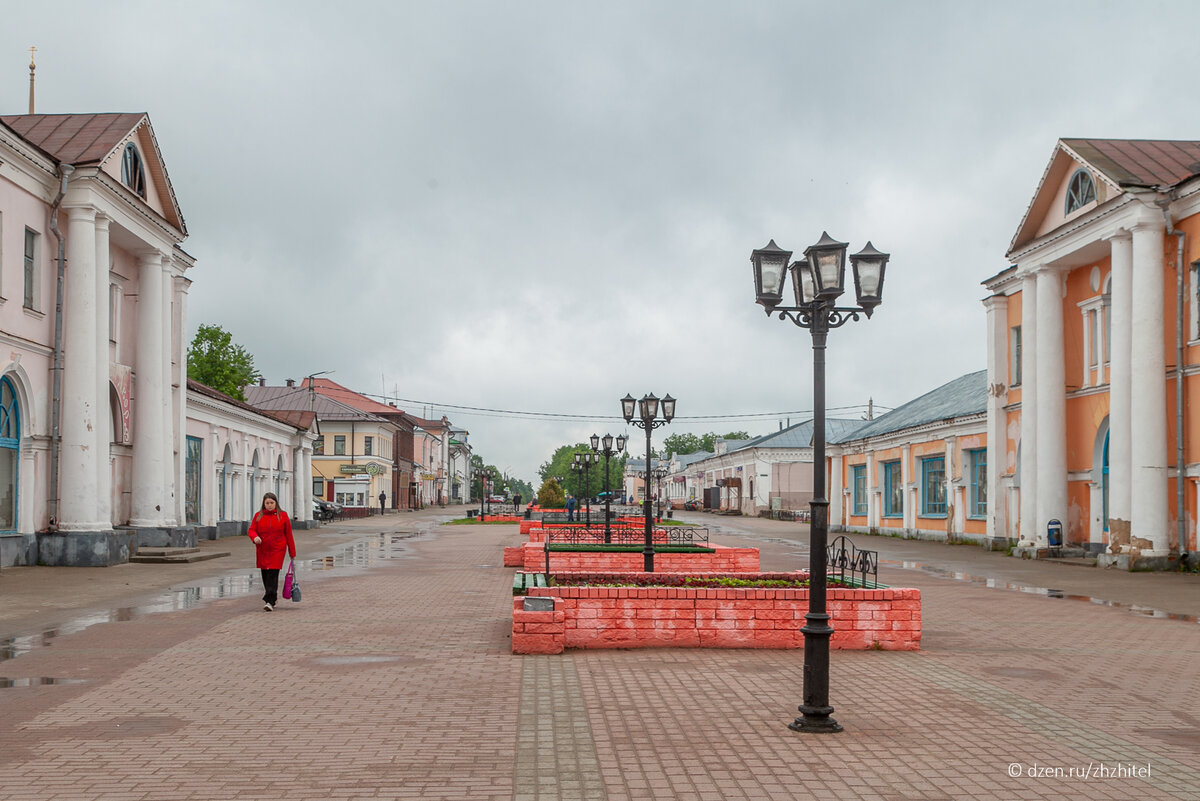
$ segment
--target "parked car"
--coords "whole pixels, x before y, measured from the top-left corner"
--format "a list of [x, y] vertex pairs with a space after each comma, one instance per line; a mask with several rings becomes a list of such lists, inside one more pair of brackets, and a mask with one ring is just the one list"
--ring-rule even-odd
[[327, 501], [323, 499], [313, 498], [313, 515], [315, 519], [328, 522], [342, 513], [342, 506], [334, 502]]

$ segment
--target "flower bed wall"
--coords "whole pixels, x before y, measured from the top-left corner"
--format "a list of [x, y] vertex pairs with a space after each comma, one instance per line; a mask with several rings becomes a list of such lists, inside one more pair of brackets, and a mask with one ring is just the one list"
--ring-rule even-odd
[[[695, 647], [791, 649], [803, 647], [802, 627], [808, 608], [808, 589], [719, 589], [557, 586], [531, 589], [529, 595], [555, 597], [554, 612], [532, 613], [522, 611], [523, 598], [514, 598], [513, 653], [559, 653], [564, 648]], [[920, 590], [904, 588], [869, 590], [828, 588], [827, 607], [834, 630], [829, 647], [836, 649], [919, 650], [921, 635], [921, 605]], [[536, 620], [537, 629], [528, 628], [533, 613], [551, 617]]]
[[[737, 548], [708, 544], [715, 553], [656, 553], [653, 564], [658, 572], [757, 573], [760, 567], [758, 548]], [[589, 551], [552, 551], [550, 553], [550, 572], [641, 572], [644, 567], [644, 556], [641, 551], [608, 553]], [[505, 566], [521, 566], [528, 572], [545, 572], [545, 556], [544, 543], [530, 542], [523, 546], [523, 561], [517, 565], [508, 565], [507, 548]]]
[[[540, 521], [523, 521], [521, 527], [521, 533], [529, 536], [531, 542], [544, 542], [547, 530], [554, 527], [570, 527], [577, 528], [584, 527], [584, 523], [556, 524], [543, 525]], [[644, 537], [644, 528], [640, 526], [616, 525], [610, 527], [611, 532], [621, 532], [632, 533], [640, 537]], [[669, 539], [668, 534], [657, 528], [652, 534], [653, 541], [660, 544], [667, 544]], [[590, 531], [595, 532], [602, 541], [604, 530], [602, 523], [598, 525], [593, 524]], [[527, 526], [526, 523], [532, 523], [532, 525]]]

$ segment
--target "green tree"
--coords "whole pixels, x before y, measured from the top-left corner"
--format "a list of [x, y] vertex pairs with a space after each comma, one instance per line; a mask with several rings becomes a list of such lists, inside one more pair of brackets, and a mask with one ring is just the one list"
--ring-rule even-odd
[[258, 381], [262, 377], [255, 367], [252, 355], [241, 346], [232, 342], [231, 334], [220, 326], [201, 324], [189, 348], [187, 373], [189, 378], [245, 402], [243, 388]]
[[566, 494], [563, 489], [553, 477], [544, 481], [538, 493], [537, 500], [538, 504], [544, 508], [562, 508], [565, 504]]
[[748, 439], [752, 437], [746, 431], [735, 431], [722, 435], [711, 432], [699, 436], [689, 433], [676, 433], [665, 438], [660, 454], [664, 456], [668, 453], [675, 454], [686, 454], [702, 451], [713, 452], [716, 439]]
[[[584, 443], [562, 445], [556, 449], [550, 460], [542, 465], [539, 471], [540, 478], [544, 481], [551, 478], [557, 478], [564, 491], [581, 500], [587, 497], [594, 497], [605, 489], [604, 456], [591, 466], [587, 473], [587, 482], [583, 472], [572, 469], [575, 452], [592, 454], [590, 444]], [[619, 492], [621, 488], [626, 455], [609, 458], [609, 476], [608, 485], [611, 491]]]

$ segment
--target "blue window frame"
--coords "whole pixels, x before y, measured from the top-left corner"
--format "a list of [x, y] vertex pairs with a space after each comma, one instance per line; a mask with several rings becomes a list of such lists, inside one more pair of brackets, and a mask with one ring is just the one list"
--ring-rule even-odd
[[979, 518], [985, 517], [987, 513], [988, 496], [987, 479], [987, 457], [986, 448], [967, 451], [970, 474], [970, 517]]
[[1094, 182], [1090, 174], [1086, 169], [1080, 168], [1071, 177], [1068, 188], [1065, 213], [1069, 214], [1096, 200], [1097, 196]]
[[200, 523], [202, 486], [202, 449], [203, 443], [201, 439], [193, 436], [186, 436], [185, 463], [185, 521], [190, 524]]
[[922, 459], [921, 506], [921, 515], [927, 517], [945, 517], [946, 511], [945, 458], [940, 456]]
[[884, 472], [884, 517], [902, 517], [904, 494], [900, 461], [886, 462], [882, 465]]
[[858, 465], [852, 467], [852, 482], [853, 494], [852, 498], [853, 504], [852, 514], [856, 516], [862, 516], [867, 514], [866, 475], [866, 465]]
[[8, 378], [2, 378], [0, 382], [0, 531], [15, 531], [17, 527], [18, 471], [21, 429], [19, 401], [14, 387]]

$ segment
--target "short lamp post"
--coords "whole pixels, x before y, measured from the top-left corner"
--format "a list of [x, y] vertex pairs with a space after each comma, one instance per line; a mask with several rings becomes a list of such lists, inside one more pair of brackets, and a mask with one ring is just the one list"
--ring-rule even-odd
[[594, 433], [589, 440], [593, 452], [604, 457], [605, 524], [605, 544], [611, 543], [611, 516], [610, 512], [611, 494], [609, 483], [609, 458], [624, 451], [626, 438], [622, 435], [616, 436], [614, 450], [614, 438], [611, 434], [607, 434], [602, 438]]
[[485, 468], [479, 471], [480, 486], [481, 490], [480, 505], [480, 520], [485, 522], [486, 516], [488, 489], [488, 485], [489, 471]]
[[[652, 503], [649, 491], [650, 484], [649, 477], [652, 456], [651, 443], [652, 431], [656, 428], [670, 423], [674, 418], [676, 401], [668, 393], [661, 401], [661, 418], [659, 418], [660, 400], [651, 393], [638, 401], [628, 394], [621, 401], [623, 415], [627, 423], [644, 429], [646, 433], [646, 467], [647, 475], [644, 502], [644, 572], [653, 572], [654, 554], [653, 543]], [[638, 413], [635, 419], [635, 404]]]
[[659, 519], [662, 520], [663, 516], [663, 512], [665, 504], [663, 483], [669, 471], [667, 465], [661, 463], [654, 469], [654, 475], [656, 479], [659, 508]]
[[[799, 732], [837, 732], [843, 729], [831, 716], [833, 709], [829, 704], [829, 644], [832, 631], [826, 609], [828, 512], [829, 502], [826, 496], [825, 440], [825, 353], [827, 332], [863, 315], [869, 318], [881, 301], [884, 273], [890, 255], [877, 251], [869, 241], [862, 251], [850, 256], [858, 305], [850, 308], [836, 308], [836, 300], [844, 293], [847, 243], [837, 242], [824, 233], [819, 241], [805, 250], [803, 259], [789, 263], [793, 252], [782, 250], [772, 239], [766, 247], [752, 251], [751, 257], [757, 300], [769, 316], [773, 313], [811, 331], [813, 354], [814, 400], [813, 440], [814, 472], [810, 530], [810, 600], [804, 633], [803, 704], [798, 708], [801, 713], [788, 727]], [[787, 272], [791, 271], [796, 306], [781, 306]]]

